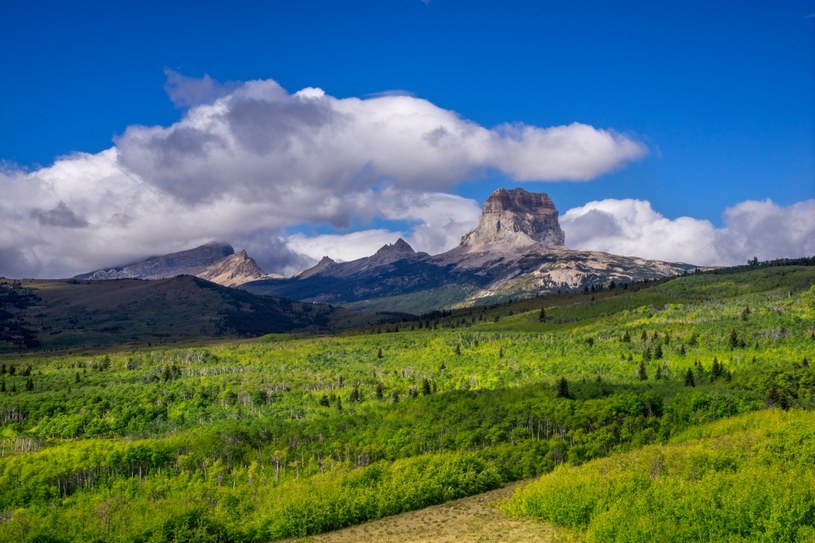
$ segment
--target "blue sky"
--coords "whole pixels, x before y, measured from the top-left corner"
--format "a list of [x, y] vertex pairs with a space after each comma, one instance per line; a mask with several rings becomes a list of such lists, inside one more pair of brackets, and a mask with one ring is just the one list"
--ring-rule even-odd
[[[625, 159], [585, 182], [521, 180], [499, 168], [476, 169], [430, 189], [481, 202], [499, 186], [518, 186], [549, 193], [562, 213], [596, 200], [642, 200], [668, 221], [684, 216], [708, 222], [717, 230], [728, 227], [724, 211], [745, 202], [770, 200], [782, 210], [815, 199], [815, 1], [764, 2], [487, 2], [432, 0], [256, 2], [77, 2], [4, 1], [0, 5], [0, 37], [4, 84], [0, 86], [0, 158], [9, 170], [33, 172], [67, 154], [103, 152], [134, 125], [170, 127], [188, 112], [168, 99], [166, 69], [190, 78], [210, 77], [222, 83], [273, 79], [290, 93], [316, 86], [335, 99], [364, 98], [386, 91], [403, 91], [488, 129], [510, 122], [544, 128], [579, 123], [620, 134], [648, 148], [643, 157]], [[344, 233], [359, 229], [401, 230], [418, 219], [392, 213], [389, 217], [353, 215], [345, 224], [310, 219], [273, 229], [278, 235]], [[32, 274], [73, 270], [70, 264], [45, 265], [45, 247], [30, 259]], [[234, 231], [248, 246], [264, 232]], [[7, 241], [8, 256], [23, 250]]]

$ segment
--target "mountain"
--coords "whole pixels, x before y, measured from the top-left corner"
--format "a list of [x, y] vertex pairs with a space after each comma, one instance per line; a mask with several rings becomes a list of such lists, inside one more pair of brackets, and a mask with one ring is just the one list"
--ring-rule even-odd
[[122, 279], [141, 279], [152, 280], [176, 277], [182, 275], [193, 275], [224, 286], [237, 286], [243, 283], [256, 280], [283, 277], [264, 273], [244, 249], [236, 253], [231, 245], [217, 242], [213, 242], [189, 250], [158, 256], [154, 256], [138, 262], [122, 266], [98, 270], [75, 276], [74, 279], [91, 281]]
[[543, 193], [532, 193], [519, 189], [498, 189], [486, 201], [477, 227], [462, 238], [459, 247], [435, 256], [415, 252], [403, 239], [383, 247], [374, 255], [348, 262], [338, 263], [326, 257], [315, 266], [290, 279], [254, 281], [241, 286], [251, 292], [276, 295], [306, 301], [322, 302], [368, 310], [422, 313], [438, 308], [502, 301], [510, 298], [527, 297], [549, 292], [582, 290], [682, 274], [694, 270], [696, 266], [621, 256], [598, 252], [572, 250], [564, 246], [565, 236], [558, 222], [558, 212], [549, 196]]
[[51, 349], [87, 348], [121, 344], [150, 344], [219, 337], [251, 337], [271, 333], [298, 331], [327, 332], [381, 321], [379, 317], [328, 306], [257, 295], [239, 289], [227, 288], [193, 276], [186, 275], [173, 278], [148, 281], [129, 279], [102, 281], [56, 280], [14, 280], [0, 279], [0, 352], [34, 348]]
[[538, 243], [544, 246], [564, 246], [565, 236], [558, 222], [558, 213], [550, 197], [544, 193], [530, 193], [520, 188], [509, 190], [501, 188], [495, 192], [485, 201], [477, 228], [462, 238], [461, 245], [465, 247], [478, 248], [494, 247], [499, 245], [505, 247], [521, 247]]
[[252, 258], [248, 256], [245, 250], [241, 250], [222, 259], [210, 265], [202, 271], [194, 275], [224, 286], [236, 286], [251, 281], [267, 278], [269, 276], [263, 272]]
[[75, 276], [74, 279], [85, 280], [141, 279], [160, 279], [169, 278], [181, 275], [196, 275], [203, 272], [213, 265], [234, 254], [234, 249], [228, 244], [213, 242], [189, 250], [158, 256], [154, 256], [138, 262], [122, 266], [98, 270]]

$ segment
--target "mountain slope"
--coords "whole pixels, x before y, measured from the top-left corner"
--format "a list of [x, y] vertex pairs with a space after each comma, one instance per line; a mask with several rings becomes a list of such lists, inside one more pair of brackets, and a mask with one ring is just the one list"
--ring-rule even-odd
[[128, 343], [141, 344], [218, 337], [250, 337], [264, 334], [302, 330], [329, 331], [376, 321], [374, 317], [332, 307], [252, 294], [245, 291], [225, 287], [191, 276], [180, 276], [175, 278], [151, 281], [132, 280], [98, 281], [54, 280], [0, 281], [0, 351], [13, 351], [29, 348], [58, 348], [87, 347]]
[[234, 254], [234, 250], [230, 245], [213, 242], [189, 250], [158, 256], [151, 257], [141, 261], [123, 266], [97, 270], [75, 276], [74, 279], [87, 280], [142, 279], [161, 279], [184, 275], [196, 275], [203, 272], [213, 265]]

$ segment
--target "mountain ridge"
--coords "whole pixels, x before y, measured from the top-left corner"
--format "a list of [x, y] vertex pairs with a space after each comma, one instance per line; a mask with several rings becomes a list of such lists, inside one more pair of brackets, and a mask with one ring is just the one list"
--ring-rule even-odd
[[[573, 291], [678, 275], [698, 269], [693, 265], [615, 255], [603, 252], [575, 250], [565, 247], [565, 236], [558, 222], [558, 212], [550, 197], [544, 193], [530, 193], [522, 189], [498, 189], [486, 201], [477, 227], [463, 237], [459, 246], [437, 255], [416, 252], [402, 239], [381, 248], [373, 255], [347, 262], [337, 262], [327, 257], [311, 268], [291, 278], [248, 282], [241, 287], [253, 292], [282, 296], [307, 301], [328, 303], [372, 310], [393, 310], [398, 303], [400, 311], [424, 312], [442, 307], [466, 305], [515, 297], [528, 297], [548, 292]], [[435, 302], [428, 294], [435, 291], [439, 296]]]
[[283, 277], [278, 275], [266, 274], [248, 254], [245, 250], [235, 252], [233, 247], [227, 243], [214, 241], [191, 249], [151, 257], [122, 266], [100, 269], [74, 276], [74, 279], [95, 281], [125, 279], [137, 279], [152, 280], [165, 279], [186, 275], [191, 275], [211, 281], [224, 286], [233, 287], [250, 281]]

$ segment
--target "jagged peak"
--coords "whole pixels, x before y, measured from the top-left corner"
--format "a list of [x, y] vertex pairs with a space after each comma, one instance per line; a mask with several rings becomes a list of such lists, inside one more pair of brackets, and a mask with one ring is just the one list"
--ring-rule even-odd
[[401, 236], [397, 241], [392, 244], [387, 244], [380, 248], [375, 254], [380, 256], [385, 255], [410, 255], [415, 254], [414, 250]]

